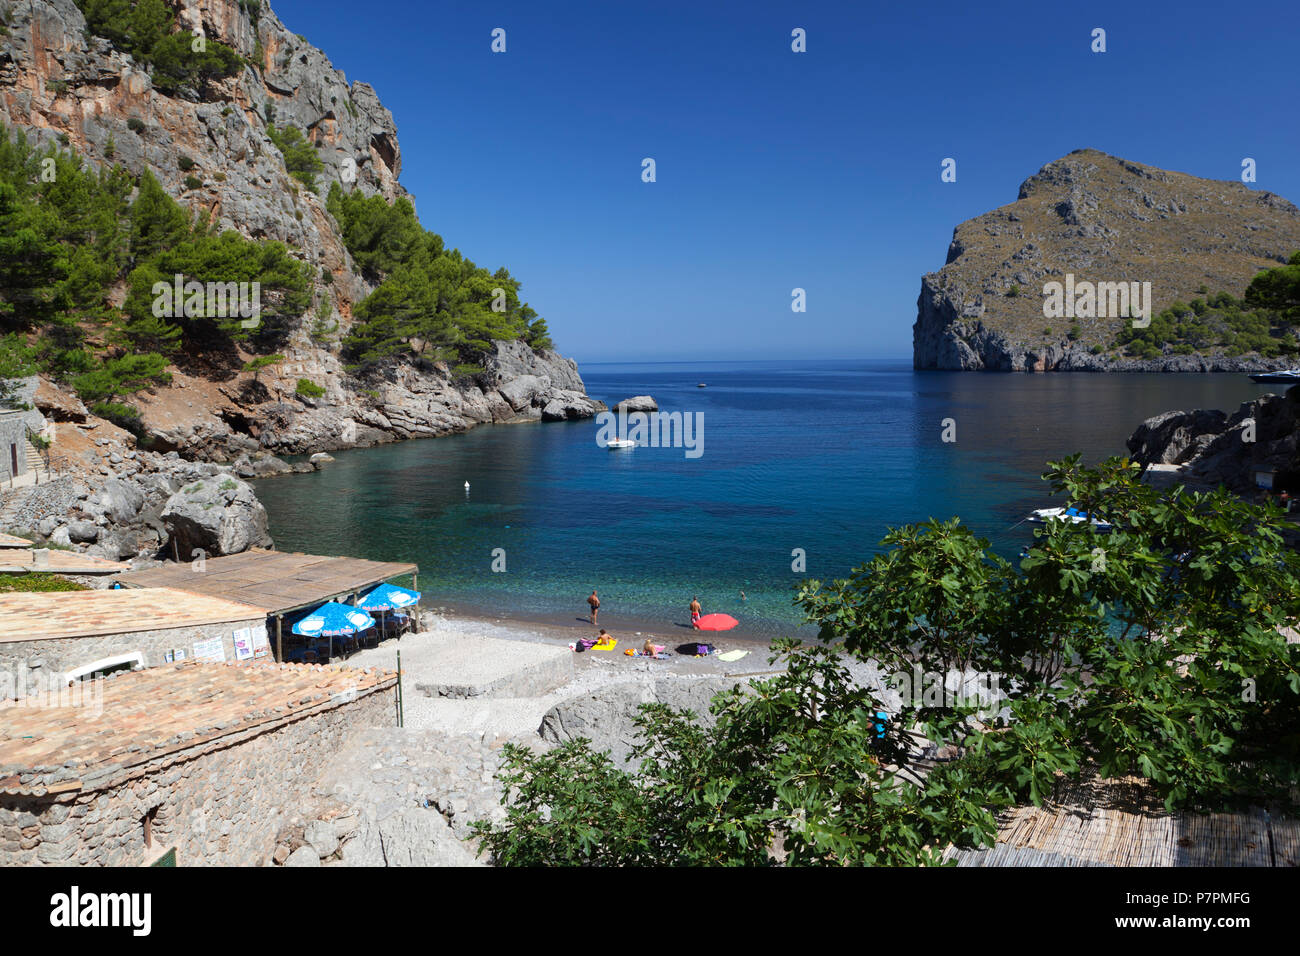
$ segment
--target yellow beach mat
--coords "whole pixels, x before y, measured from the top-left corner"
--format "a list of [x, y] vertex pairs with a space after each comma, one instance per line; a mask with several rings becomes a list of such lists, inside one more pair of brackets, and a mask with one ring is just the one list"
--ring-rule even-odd
[[608, 642], [598, 642], [592, 646], [592, 650], [606, 651], [614, 649], [618, 643], [617, 638]]
[[749, 651], [745, 650], [733, 650], [723, 654], [717, 655], [718, 659], [725, 662], [734, 662], [748, 655]]

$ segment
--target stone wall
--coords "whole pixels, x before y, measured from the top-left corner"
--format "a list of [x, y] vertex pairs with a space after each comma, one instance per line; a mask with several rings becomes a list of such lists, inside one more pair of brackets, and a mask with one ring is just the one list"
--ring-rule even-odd
[[[23, 474], [26, 470], [26, 425], [21, 415], [17, 413], [0, 413], [0, 483]], [[13, 468], [13, 450], [16, 450], [17, 464], [17, 472]]]
[[[159, 758], [130, 778], [99, 789], [33, 797], [0, 793], [0, 866], [33, 865], [141, 866], [175, 846], [178, 865], [264, 866], [272, 857], [279, 829], [297, 808], [297, 796], [311, 789], [329, 757], [350, 737], [367, 728], [395, 725], [395, 684], [389, 684], [346, 699], [331, 700], [326, 709], [294, 715], [274, 724], [237, 733]], [[145, 846], [145, 818], [152, 834], [152, 846]]]
[[10, 698], [64, 684], [62, 674], [103, 659], [140, 651], [145, 667], [163, 665], [168, 650], [183, 649], [187, 660], [195, 658], [194, 643], [221, 637], [226, 661], [235, 661], [233, 631], [249, 627], [254, 639], [267, 636], [265, 617], [250, 620], [107, 635], [7, 642], [0, 642], [0, 699]]

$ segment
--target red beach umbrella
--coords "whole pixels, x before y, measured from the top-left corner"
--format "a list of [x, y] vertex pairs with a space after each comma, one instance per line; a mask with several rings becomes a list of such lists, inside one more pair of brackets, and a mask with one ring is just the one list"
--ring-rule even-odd
[[738, 625], [738, 620], [726, 614], [714, 613], [701, 617], [696, 623], [697, 629], [708, 631], [723, 631], [732, 629]]

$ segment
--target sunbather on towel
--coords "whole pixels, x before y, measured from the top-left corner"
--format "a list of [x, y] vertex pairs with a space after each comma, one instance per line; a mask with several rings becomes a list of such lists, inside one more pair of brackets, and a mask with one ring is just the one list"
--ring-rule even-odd
[[599, 633], [595, 647], [606, 647], [614, 645], [616, 642], [612, 635], [602, 628]]
[[666, 650], [665, 646], [654, 644], [652, 639], [647, 639], [643, 648], [643, 654], [657, 659]]

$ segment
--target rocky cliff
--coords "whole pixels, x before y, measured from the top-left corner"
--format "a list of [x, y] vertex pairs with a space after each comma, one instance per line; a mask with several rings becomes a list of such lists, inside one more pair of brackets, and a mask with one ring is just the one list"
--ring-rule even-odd
[[1135, 460], [1145, 466], [1159, 465], [1178, 466], [1171, 470], [1177, 480], [1194, 485], [1216, 486], [1222, 484], [1239, 493], [1252, 492], [1257, 471], [1273, 472], [1280, 483], [1294, 483], [1300, 476], [1300, 387], [1291, 387], [1284, 396], [1268, 395], [1243, 404], [1232, 414], [1217, 410], [1170, 411], [1144, 421], [1126, 443]]
[[1085, 148], [1048, 164], [1021, 185], [1017, 201], [958, 225], [942, 269], [923, 277], [914, 332], [914, 367], [921, 369], [1016, 371], [1080, 370], [1177, 371], [1236, 371], [1277, 366], [1254, 355], [1231, 356], [1210, 350], [1182, 356], [1167, 348], [1156, 358], [1129, 358], [1116, 346], [1115, 338], [1129, 317], [1081, 317], [1071, 338], [1072, 319], [1044, 318], [1044, 284], [1071, 275], [1090, 282], [1150, 282], [1154, 313], [1197, 296], [1202, 289], [1239, 295], [1258, 270], [1279, 265], [1300, 247], [1300, 209], [1273, 193], [1249, 189], [1241, 183], [1209, 180], [1147, 166]]
[[[394, 119], [368, 84], [348, 81], [320, 50], [286, 28], [264, 0], [167, 0], [181, 30], [230, 46], [244, 61], [237, 73], [198, 89], [158, 89], [156, 72], [90, 30], [74, 0], [0, 0], [0, 124], [25, 131], [35, 143], [73, 150], [91, 166], [120, 165], [136, 175], [149, 170], [179, 203], [248, 238], [283, 241], [293, 257], [314, 266], [313, 311], [296, 322], [279, 362], [254, 372], [212, 368], [173, 368], [169, 385], [148, 388], [130, 399], [140, 412], [140, 438], [93, 414], [71, 391], [44, 377], [21, 382], [22, 396], [38, 419], [32, 429], [55, 439], [49, 455], [55, 480], [0, 495], [0, 528], [114, 559], [222, 554], [269, 542], [265, 511], [243, 479], [312, 468], [308, 464], [287, 465], [276, 457], [453, 433], [488, 422], [554, 421], [589, 417], [605, 407], [587, 396], [575, 363], [550, 350], [535, 350], [520, 341], [497, 341], [475, 377], [456, 376], [445, 363], [391, 359], [357, 380], [340, 360], [340, 341], [351, 326], [354, 305], [374, 290], [352, 259], [322, 197], [331, 181], [392, 201], [407, 195], [398, 182], [402, 161]], [[268, 121], [304, 130], [323, 166], [319, 195], [288, 174], [283, 155], [268, 135]], [[324, 388], [319, 398], [298, 394], [300, 378]], [[330, 322], [313, 323], [326, 305]]]
[[[390, 200], [407, 195], [399, 184], [401, 153], [393, 118], [367, 83], [349, 82], [321, 51], [290, 31], [261, 0], [170, 0], [182, 29], [228, 45], [248, 62], [237, 74], [214, 82], [204, 97], [183, 89], [168, 96], [156, 88], [151, 71], [90, 31], [74, 0], [7, 3], [0, 66], [0, 123], [26, 130], [36, 141], [73, 148], [91, 164], [116, 163], [137, 174], [150, 169], [172, 196], [195, 212], [207, 211], [218, 225], [251, 238], [283, 241], [295, 256], [320, 269], [313, 297], [333, 310], [324, 336], [307, 316], [291, 334], [285, 361], [256, 373], [174, 371], [170, 385], [150, 389], [134, 398], [151, 447], [193, 459], [231, 461], [250, 452], [301, 453], [456, 432], [480, 423], [589, 417], [604, 406], [588, 399], [575, 364], [550, 350], [535, 351], [520, 342], [499, 342], [482, 375], [473, 380], [454, 378], [445, 364], [393, 362], [361, 383], [348, 374], [339, 357], [339, 341], [350, 327], [353, 305], [372, 291], [350, 256], [323, 199], [288, 175], [282, 154], [269, 138], [267, 118], [305, 131], [324, 167], [320, 178]], [[300, 377], [326, 389], [319, 400], [295, 394]], [[87, 419], [64, 408], [63, 420]]]

